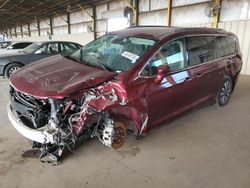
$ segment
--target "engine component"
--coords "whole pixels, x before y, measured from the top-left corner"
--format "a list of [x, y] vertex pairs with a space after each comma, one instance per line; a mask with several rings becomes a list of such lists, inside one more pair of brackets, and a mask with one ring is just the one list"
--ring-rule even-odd
[[[58, 163], [64, 151], [73, 151], [76, 145], [82, 141], [97, 136], [102, 143], [110, 148], [117, 149], [123, 145], [126, 139], [126, 128], [123, 123], [114, 121], [108, 108], [109, 107], [117, 104], [124, 105], [128, 102], [123, 87], [116, 84], [109, 83], [104, 86], [98, 86], [98, 88], [85, 92], [81, 97], [74, 99], [68, 99], [64, 100], [58, 99], [40, 99], [18, 92], [12, 87], [10, 91], [11, 101], [9, 115], [14, 114], [13, 119], [14, 124], [22, 135], [40, 144], [35, 144], [33, 145], [41, 150], [40, 160], [43, 162]], [[118, 91], [125, 95], [120, 96], [116, 94]]]
[[107, 125], [106, 125], [105, 129], [103, 131], [103, 144], [109, 147], [111, 147], [113, 142], [114, 132], [114, 126], [111, 124]]
[[42, 127], [43, 126], [48, 123], [49, 114], [47, 113], [50, 111], [50, 107], [46, 100], [39, 101], [35, 99], [36, 98], [21, 93], [16, 91], [11, 86], [10, 91], [10, 96], [11, 96], [10, 100], [12, 108], [19, 114], [19, 118], [23, 121], [24, 121], [27, 126], [31, 128], [37, 129]]
[[105, 129], [104, 127], [102, 138], [103, 144], [109, 147], [113, 146], [112, 145], [114, 133], [114, 125], [113, 120], [109, 119], [111, 118], [106, 118], [104, 123]]

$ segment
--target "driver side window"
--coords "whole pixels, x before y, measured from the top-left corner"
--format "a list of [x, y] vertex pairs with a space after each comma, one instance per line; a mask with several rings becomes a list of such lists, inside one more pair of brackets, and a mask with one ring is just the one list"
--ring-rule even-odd
[[157, 68], [161, 65], [167, 65], [171, 71], [174, 71], [182, 69], [186, 67], [185, 54], [185, 48], [183, 39], [178, 39], [169, 43], [165, 46], [153, 57], [151, 59], [148, 64], [143, 70], [141, 73], [142, 76], [152, 76], [157, 75]]
[[47, 53], [58, 53], [59, 51], [59, 47], [58, 43], [50, 43], [48, 44]]
[[39, 50], [38, 49], [39, 53], [46, 54], [58, 53], [59, 51], [59, 47], [58, 43], [51, 43], [47, 44], [44, 44]]
[[46, 44], [44, 45], [40, 48], [36, 51], [43, 54], [47, 52], [48, 45]]

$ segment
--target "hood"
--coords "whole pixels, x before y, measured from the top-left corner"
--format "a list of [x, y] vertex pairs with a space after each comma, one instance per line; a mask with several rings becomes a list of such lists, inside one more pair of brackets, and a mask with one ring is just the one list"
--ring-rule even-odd
[[3, 56], [8, 55], [8, 56], [13, 54], [14, 55], [15, 55], [21, 52], [21, 50], [19, 49], [10, 49], [12, 50], [4, 49], [0, 49], [0, 56]]
[[46, 59], [41, 60], [37, 62], [24, 67], [11, 76], [10, 81], [11, 85], [17, 90], [23, 93], [34, 96], [34, 97], [43, 99], [48, 98], [54, 98], [61, 99], [68, 96], [73, 93], [95, 86], [111, 79], [114, 77], [115, 73], [106, 71], [95, 67], [91, 67], [86, 65], [75, 62], [60, 55], [56, 55]]

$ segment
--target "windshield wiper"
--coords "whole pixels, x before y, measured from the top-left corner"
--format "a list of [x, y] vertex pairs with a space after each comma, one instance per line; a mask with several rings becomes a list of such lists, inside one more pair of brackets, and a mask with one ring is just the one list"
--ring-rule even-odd
[[107, 65], [102, 61], [99, 59], [94, 55], [90, 53], [86, 54], [94, 58], [95, 59], [97, 60], [94, 62], [98, 62], [102, 67], [100, 68], [104, 68], [104, 69], [109, 71], [113, 71], [113, 69]]
[[81, 56], [82, 52], [82, 48], [80, 51], [80, 55], [79, 53], [78, 57], [73, 57], [72, 54], [68, 55], [69, 54], [60, 54], [62, 55], [66, 58], [67, 58], [74, 61], [78, 63], [82, 63], [80, 64], [84, 63], [82, 61], [82, 54]]
[[73, 57], [69, 55], [70, 56], [63, 56], [65, 57], [72, 60], [77, 62], [83, 64], [90, 66], [94, 66], [102, 68], [108, 71], [112, 71], [113, 73], [113, 69], [107, 65], [99, 59], [94, 55], [90, 53], [85, 54], [83, 59], [83, 49], [80, 49], [80, 52], [78, 56], [77, 57]]

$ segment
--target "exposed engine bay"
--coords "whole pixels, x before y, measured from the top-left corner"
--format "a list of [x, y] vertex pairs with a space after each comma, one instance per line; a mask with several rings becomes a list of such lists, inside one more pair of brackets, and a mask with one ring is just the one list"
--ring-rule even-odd
[[41, 150], [40, 159], [42, 161], [47, 161], [58, 162], [64, 151], [73, 151], [78, 142], [96, 137], [106, 146], [116, 149], [120, 148], [124, 143], [126, 139], [128, 127], [123, 123], [113, 118], [111, 110], [113, 105], [124, 105], [127, 103], [126, 94], [121, 85], [116, 84], [113, 82], [109, 82], [104, 85], [85, 91], [76, 97], [65, 99], [38, 99], [32, 96], [20, 92], [16, 90], [11, 86], [10, 91], [10, 105], [8, 111], [9, 119], [17, 130], [27, 138], [33, 141], [33, 148], [38, 148]]

